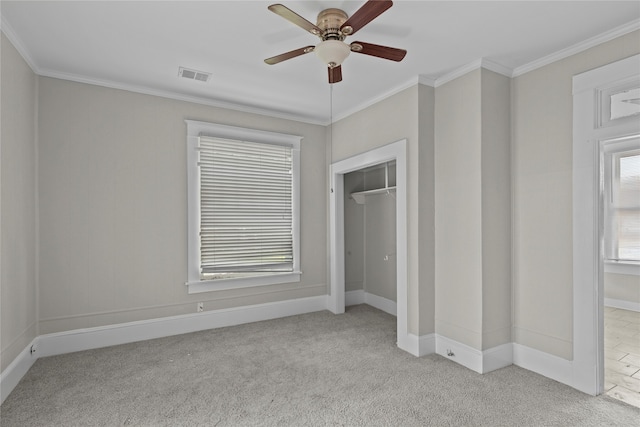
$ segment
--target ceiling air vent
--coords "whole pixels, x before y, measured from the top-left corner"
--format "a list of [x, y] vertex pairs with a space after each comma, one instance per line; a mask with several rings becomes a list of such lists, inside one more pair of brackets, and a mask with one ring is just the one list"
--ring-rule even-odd
[[179, 67], [179, 76], [187, 79], [200, 81], [203, 82], [208, 82], [212, 74], [210, 73], [189, 69], [183, 67]]

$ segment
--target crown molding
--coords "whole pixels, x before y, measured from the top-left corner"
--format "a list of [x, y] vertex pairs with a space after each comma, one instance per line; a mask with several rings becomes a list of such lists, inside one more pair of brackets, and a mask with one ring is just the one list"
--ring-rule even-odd
[[[209, 98], [186, 95], [175, 92], [150, 88], [145, 86], [125, 84], [107, 80], [98, 79], [40, 68], [4, 16], [0, 14], [0, 30], [6, 36], [35, 74], [45, 77], [55, 78], [127, 91], [225, 109], [317, 125], [326, 126], [332, 122], [325, 117], [317, 116], [300, 115], [251, 106], [222, 101]], [[340, 120], [377, 103], [416, 84], [422, 84], [436, 88], [444, 84], [479, 68], [484, 68], [511, 78], [516, 77], [568, 57], [636, 30], [640, 29], [640, 20], [635, 20], [628, 23], [536, 60], [512, 69], [486, 58], [481, 58], [451, 71], [435, 79], [423, 75], [419, 75], [381, 94], [345, 111], [333, 118], [334, 122]]]
[[435, 87], [436, 81], [436, 79], [430, 78], [424, 75], [419, 75], [418, 78], [418, 83], [421, 84], [432, 87]]
[[441, 76], [436, 79], [434, 87], [438, 87], [443, 85], [455, 79], [464, 75], [481, 67], [482, 58], [480, 58], [470, 63], [466, 64], [447, 73]]
[[489, 70], [507, 77], [511, 78], [513, 74], [513, 69], [486, 58], [481, 58], [480, 67]]
[[336, 122], [371, 106], [404, 90], [420, 83], [420, 75], [415, 77], [411, 78], [404, 83], [396, 86], [385, 92], [351, 108], [342, 112], [338, 115], [333, 118], [332, 122]]
[[5, 34], [8, 39], [25, 61], [34, 73], [38, 75], [40, 74], [39, 68], [36, 63], [33, 59], [24, 45], [21, 40], [3, 15], [0, 15], [0, 31]]
[[515, 68], [511, 77], [516, 77], [576, 54], [634, 31], [640, 29], [640, 20], [635, 20], [628, 23], [585, 40], [574, 45], [533, 61], [529, 63]]
[[436, 79], [434, 87], [438, 87], [479, 68], [483, 68], [511, 78], [513, 70], [494, 61], [484, 58], [480, 58], [478, 59], [451, 71]]
[[43, 77], [53, 78], [109, 88], [165, 98], [180, 101], [221, 108], [247, 113], [261, 115], [281, 119], [290, 120], [317, 125], [327, 125], [328, 123], [322, 117], [316, 116], [305, 116], [270, 110], [268, 109], [233, 103], [202, 97], [181, 94], [176, 92], [156, 89], [140, 85], [133, 85], [107, 80], [98, 79], [74, 74], [60, 72], [48, 69], [41, 69], [38, 74]]

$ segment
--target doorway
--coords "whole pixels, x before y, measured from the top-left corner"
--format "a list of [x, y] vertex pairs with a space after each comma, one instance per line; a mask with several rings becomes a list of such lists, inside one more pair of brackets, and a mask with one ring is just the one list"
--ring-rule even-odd
[[396, 296], [396, 207], [395, 203], [396, 181], [396, 162], [393, 160], [347, 173], [344, 178], [345, 268], [345, 305], [367, 304], [397, 317]]
[[330, 292], [328, 299], [328, 309], [335, 314], [345, 313], [345, 255], [344, 180], [345, 174], [382, 163], [395, 161], [396, 169], [396, 187], [395, 191], [396, 203], [396, 299], [397, 321], [397, 344], [400, 348], [418, 356], [418, 341], [408, 334], [407, 291], [408, 264], [407, 259], [407, 181], [406, 140], [401, 140], [334, 163], [330, 167], [331, 188], [330, 193]]
[[[640, 341], [637, 336], [640, 332], [640, 135], [633, 135], [602, 142], [601, 169], [603, 176], [603, 239], [604, 275], [604, 393], [618, 400], [640, 407]], [[640, 99], [640, 87], [633, 99]], [[636, 104], [638, 112], [640, 115], [640, 105]]]
[[[603, 170], [605, 147], [613, 141], [622, 140], [640, 133], [640, 122], [636, 113], [618, 115], [613, 106], [621, 94], [629, 94], [640, 88], [640, 54], [575, 76], [573, 82], [573, 193], [573, 337], [572, 386], [593, 396], [604, 392], [604, 192]], [[632, 97], [627, 97], [628, 104], [634, 104], [637, 100]]]

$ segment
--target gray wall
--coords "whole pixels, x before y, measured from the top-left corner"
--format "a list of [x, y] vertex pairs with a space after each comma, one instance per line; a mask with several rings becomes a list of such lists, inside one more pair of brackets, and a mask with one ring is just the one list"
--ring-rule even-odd
[[366, 238], [365, 277], [365, 284], [364, 288], [366, 292], [392, 301], [396, 301], [396, 207], [395, 200], [392, 195], [379, 194], [367, 197], [365, 208], [365, 234]]
[[[205, 310], [217, 309], [327, 294], [326, 259], [318, 254], [326, 254], [327, 170], [325, 159], [325, 127], [278, 119], [50, 78], [40, 78], [39, 97], [39, 201], [40, 243], [39, 296], [40, 334], [196, 312], [196, 302], [203, 301]], [[304, 137], [301, 146], [301, 266], [303, 273], [301, 282], [188, 295], [186, 287], [186, 199], [186, 119], [190, 119], [299, 135]]]
[[[327, 200], [325, 152], [326, 128], [317, 126], [36, 76], [2, 36], [2, 211], [1, 222], [2, 370], [37, 334], [194, 312], [196, 301], [205, 301], [205, 309], [211, 309], [326, 294], [327, 263], [326, 254]], [[304, 135], [302, 154], [302, 283], [193, 295], [186, 295], [186, 235], [185, 118]], [[511, 103], [512, 285], [513, 340], [517, 343], [567, 359], [572, 359], [572, 76], [640, 52], [640, 32], [635, 32], [514, 78], [511, 82]], [[332, 162], [405, 138], [408, 142], [408, 210], [406, 219], [408, 230], [408, 332], [419, 336], [434, 332], [436, 275], [442, 266], [436, 267], [436, 235], [452, 227], [436, 228], [436, 201], [446, 202], [446, 187], [436, 187], [435, 163], [436, 89], [418, 84], [333, 124]], [[485, 301], [461, 314], [461, 327], [479, 321], [487, 326], [493, 320], [484, 316], [493, 307], [503, 307], [505, 266], [500, 266], [500, 260], [474, 257], [468, 271], [458, 272]], [[491, 121], [488, 105], [469, 107], [462, 102], [446, 107], [462, 119], [456, 132], [490, 140], [494, 137], [477, 128], [477, 119]], [[457, 291], [440, 281], [438, 312], [461, 310]], [[491, 211], [476, 196], [455, 201], [477, 213]], [[481, 87], [492, 85], [481, 70], [459, 78]], [[481, 251], [484, 244], [503, 246], [499, 240], [479, 240], [476, 234], [472, 246]], [[494, 228], [495, 224], [475, 222], [472, 234]], [[477, 177], [482, 171], [475, 163], [469, 171]], [[487, 277], [487, 263], [497, 269]], [[496, 280], [497, 287], [483, 287]]]
[[481, 348], [482, 320], [482, 197], [481, 187], [482, 179], [481, 73], [478, 69], [436, 88], [435, 176], [436, 182], [436, 213], [435, 217], [436, 239], [436, 329], [437, 333], [475, 348]]
[[345, 291], [364, 290], [365, 270], [365, 240], [366, 236], [364, 219], [365, 217], [365, 205], [356, 203], [350, 196], [350, 193], [364, 190], [364, 172], [356, 171], [344, 175], [344, 199], [345, 261]]
[[436, 333], [480, 350], [511, 342], [511, 272], [510, 267], [511, 245], [510, 142], [510, 79], [486, 69], [478, 69], [436, 88], [435, 141], [436, 217], [436, 253], [435, 257], [436, 283]]
[[573, 335], [572, 217], [572, 127], [573, 119], [572, 76], [607, 64], [640, 53], [640, 32], [636, 31], [514, 78], [512, 82], [512, 133], [513, 239], [513, 284], [514, 342], [570, 360], [573, 358]]
[[[345, 174], [344, 181], [345, 198], [344, 202], [345, 226], [345, 291], [361, 290], [396, 302], [396, 205], [394, 195], [385, 193], [367, 196], [364, 204], [356, 203], [349, 193], [385, 187], [385, 167], [374, 167]], [[389, 186], [395, 186], [395, 163], [389, 169]]]
[[483, 287], [482, 310], [482, 350], [492, 348], [512, 341], [512, 323], [511, 292], [512, 282], [511, 259], [512, 249], [511, 226], [511, 142], [510, 89], [511, 79], [483, 68], [481, 75], [482, 95], [482, 158], [482, 277]]
[[36, 194], [37, 156], [36, 151], [37, 79], [35, 75], [2, 32], [1, 39], [0, 83], [2, 120], [1, 124], [0, 167], [1, 177], [0, 202], [1, 206], [0, 225], [0, 298], [1, 304], [0, 313], [0, 369], [4, 370], [27, 345], [38, 335], [37, 320], [37, 241]]

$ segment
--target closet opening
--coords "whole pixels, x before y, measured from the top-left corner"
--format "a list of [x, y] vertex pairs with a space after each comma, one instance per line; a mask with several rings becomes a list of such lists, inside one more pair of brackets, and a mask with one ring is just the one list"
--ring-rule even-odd
[[[330, 207], [329, 211], [330, 223], [330, 289], [327, 306], [330, 311], [336, 314], [344, 313], [346, 297], [355, 298], [359, 293], [363, 298], [369, 298], [369, 305], [390, 302], [383, 306], [385, 311], [392, 311], [395, 302], [398, 347], [415, 355], [419, 355], [419, 347], [417, 337], [408, 333], [408, 314], [407, 291], [408, 286], [407, 233], [407, 161], [406, 157], [407, 141], [403, 139], [334, 163], [330, 166]], [[366, 250], [381, 260], [377, 263], [389, 268], [395, 261], [395, 294], [388, 288], [365, 287], [363, 270], [363, 284], [361, 289], [357, 283], [351, 283], [347, 292], [345, 281], [346, 275], [346, 259], [354, 256], [352, 248], [350, 256], [345, 249], [345, 234], [357, 231], [345, 231], [345, 207], [351, 204], [361, 206], [354, 201], [362, 197], [368, 203], [370, 198], [375, 205], [377, 197], [382, 197], [377, 201], [383, 203], [385, 198], [395, 201], [395, 225], [388, 223], [381, 232], [395, 233], [395, 250], [392, 245], [373, 248], [369, 241], [366, 245]], [[351, 171], [367, 175], [367, 182], [358, 183], [357, 175], [347, 176]], [[354, 282], [359, 281], [349, 266], [349, 281]], [[385, 183], [382, 187], [370, 188], [375, 181]], [[369, 220], [379, 221], [374, 215], [385, 216], [376, 212]], [[395, 182], [392, 176], [395, 161]], [[380, 299], [376, 298], [379, 294], [383, 295]], [[345, 179], [348, 187], [345, 189]], [[364, 224], [361, 233], [364, 234]], [[364, 254], [362, 260], [364, 269]]]
[[396, 256], [396, 160], [391, 160], [344, 174], [344, 231], [345, 253], [344, 263], [345, 267], [345, 306], [366, 304], [396, 316]]

